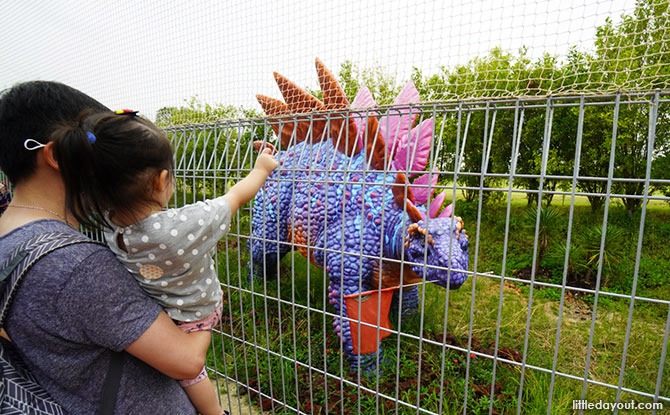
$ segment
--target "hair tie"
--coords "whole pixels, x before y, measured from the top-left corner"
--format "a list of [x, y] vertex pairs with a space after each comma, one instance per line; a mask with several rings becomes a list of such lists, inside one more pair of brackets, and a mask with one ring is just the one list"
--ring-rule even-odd
[[38, 149], [46, 147], [46, 144], [44, 144], [36, 140], [31, 138], [28, 138], [24, 140], [24, 148], [27, 150], [31, 151], [38, 150]]
[[119, 109], [115, 111], [115, 114], [120, 115], [125, 115], [136, 116], [138, 112], [139, 111], [136, 111], [128, 109]]
[[88, 131], [86, 133], [89, 143], [93, 144], [95, 143], [97, 139], [95, 135], [92, 132]]

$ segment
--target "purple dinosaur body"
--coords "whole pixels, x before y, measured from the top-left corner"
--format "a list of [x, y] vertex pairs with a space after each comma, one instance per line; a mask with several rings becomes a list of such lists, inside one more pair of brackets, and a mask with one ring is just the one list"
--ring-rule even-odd
[[[344, 109], [349, 106], [343, 93], [328, 70], [317, 59], [317, 66], [324, 95], [323, 108], [310, 96], [298, 101], [295, 95], [307, 93], [279, 75], [275, 74], [287, 104], [264, 96], [258, 97], [266, 113], [273, 117], [272, 125], [280, 138], [282, 149], [275, 154], [280, 164], [256, 197], [253, 207], [253, 232], [249, 244], [252, 260], [251, 266], [256, 276], [275, 277], [278, 260], [293, 248], [297, 249], [313, 263], [325, 269], [329, 279], [329, 299], [340, 317], [334, 319], [334, 327], [341, 339], [352, 368], [374, 369], [381, 351], [359, 355], [352, 337], [345, 296], [426, 280], [451, 289], [460, 287], [467, 278], [468, 260], [468, 241], [459, 218], [452, 215], [451, 206], [438, 213], [444, 199], [444, 192], [428, 204], [432, 185], [437, 181], [437, 172], [420, 176], [410, 185], [406, 178], [406, 171], [425, 167], [433, 127], [432, 118], [411, 129], [416, 113], [401, 111], [392, 116], [366, 117], [349, 113], [348, 119], [328, 122], [302, 121], [294, 116], [283, 122], [281, 117], [305, 111], [304, 100], [308, 100], [311, 109]], [[413, 312], [418, 306], [418, 291], [416, 285], [401, 289], [403, 312]], [[391, 131], [405, 132], [406, 139], [399, 138], [387, 149], [383, 134], [391, 135]], [[371, 96], [365, 88], [354, 100], [354, 104], [372, 106]], [[398, 96], [401, 101], [416, 95], [413, 85]], [[427, 205], [418, 207], [415, 202]]]

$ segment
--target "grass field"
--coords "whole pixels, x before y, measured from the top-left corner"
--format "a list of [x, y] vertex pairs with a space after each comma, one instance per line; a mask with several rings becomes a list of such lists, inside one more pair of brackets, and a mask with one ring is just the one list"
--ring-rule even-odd
[[[326, 304], [326, 279], [322, 270], [308, 265], [300, 254], [289, 255], [281, 262], [281, 279], [249, 286], [246, 267], [248, 253], [240, 236], [249, 219], [237, 217], [238, 234], [231, 233], [219, 250], [220, 277], [224, 287], [224, 319], [221, 332], [215, 338], [210, 366], [241, 385], [238, 391], [255, 406], [278, 413], [418, 413], [422, 410], [439, 413], [481, 413], [541, 413], [571, 413], [573, 399], [615, 401], [619, 383], [624, 390], [619, 400], [652, 401], [636, 392], [670, 398], [670, 359], [663, 356], [663, 343], [669, 328], [670, 270], [670, 208], [664, 202], [649, 203], [640, 243], [640, 212], [630, 216], [616, 203], [609, 208], [605, 254], [599, 283], [588, 246], [599, 234], [593, 229], [602, 228], [603, 214], [593, 214], [585, 200], [576, 199], [572, 213], [571, 252], [565, 268], [565, 248], [570, 217], [570, 200], [553, 200], [554, 217], [548, 230], [538, 231], [540, 237], [547, 232], [547, 245], [539, 266], [533, 272], [536, 217], [526, 209], [524, 198], [513, 199], [508, 223], [505, 204], [484, 207], [479, 222], [477, 204], [458, 203], [457, 212], [464, 218], [470, 238], [470, 270], [476, 273], [458, 290], [448, 291], [429, 284], [421, 287], [421, 313], [403, 321], [391, 316], [396, 333], [382, 341], [385, 359], [379, 377], [350, 373], [331, 325], [333, 309]], [[594, 284], [601, 288], [594, 296]]]

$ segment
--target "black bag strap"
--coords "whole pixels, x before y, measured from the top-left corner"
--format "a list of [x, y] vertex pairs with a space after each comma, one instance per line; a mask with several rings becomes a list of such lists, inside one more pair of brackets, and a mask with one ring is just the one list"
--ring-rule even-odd
[[112, 354], [103, 386], [101, 399], [97, 414], [100, 415], [112, 415], [114, 412], [117, 396], [120, 384], [121, 376], [125, 358], [125, 354], [122, 352], [116, 352]]
[[[60, 232], [48, 232], [36, 236], [24, 242], [17, 247], [0, 269], [0, 327], [2, 327], [15, 294], [27, 271], [43, 256], [59, 248], [79, 243], [98, 243], [82, 234]], [[97, 415], [108, 415], [113, 414], [121, 378], [124, 360], [124, 352], [117, 352], [112, 354], [103, 386], [103, 393]]]

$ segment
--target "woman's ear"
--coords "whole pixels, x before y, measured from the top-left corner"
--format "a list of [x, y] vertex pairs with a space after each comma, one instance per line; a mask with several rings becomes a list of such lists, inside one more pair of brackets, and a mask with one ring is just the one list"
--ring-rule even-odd
[[46, 163], [52, 168], [58, 171], [59, 170], [59, 166], [57, 160], [55, 159], [53, 147], [54, 143], [51, 141], [46, 144], [42, 150], [41, 154], [42, 154]]

